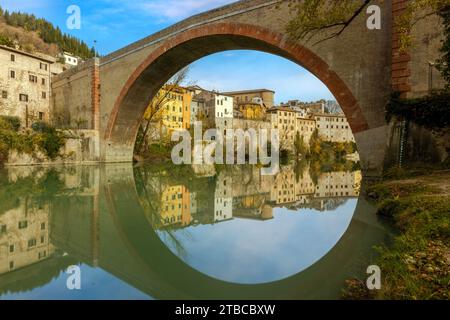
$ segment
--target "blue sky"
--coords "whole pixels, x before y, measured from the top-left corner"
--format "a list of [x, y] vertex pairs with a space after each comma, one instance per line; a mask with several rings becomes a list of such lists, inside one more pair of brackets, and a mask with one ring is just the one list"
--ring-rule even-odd
[[[235, 0], [82, 0], [0, 0], [0, 4], [4, 9], [32, 13], [39, 17], [43, 17], [57, 25], [65, 32], [83, 40], [92, 46], [97, 39], [97, 50], [104, 55], [158, 31], [192, 15], [230, 3]], [[191, 81], [210, 89], [225, 91], [256, 88], [266, 88], [276, 90], [276, 103], [292, 99], [299, 99], [308, 101], [322, 99], [334, 99], [328, 89], [314, 76], [299, 66], [284, 59], [263, 53], [248, 51], [234, 51], [221, 53], [198, 60], [192, 67], [190, 74]], [[70, 5], [78, 5], [81, 10], [81, 30], [67, 30], [66, 21], [69, 15], [65, 12]]]
[[346, 203], [330, 211], [319, 212], [311, 209], [302, 209], [298, 211], [290, 211], [284, 208], [274, 208], [274, 219], [266, 221], [235, 218], [231, 220], [211, 225], [200, 225], [175, 231], [174, 235], [185, 250], [185, 254], [180, 254], [168, 240], [167, 232], [159, 231], [158, 235], [173, 253], [193, 268], [214, 278], [229, 282], [247, 284], [264, 283], [281, 280], [298, 273], [312, 266], [332, 250], [348, 229], [356, 207], [357, 199], [349, 199]]

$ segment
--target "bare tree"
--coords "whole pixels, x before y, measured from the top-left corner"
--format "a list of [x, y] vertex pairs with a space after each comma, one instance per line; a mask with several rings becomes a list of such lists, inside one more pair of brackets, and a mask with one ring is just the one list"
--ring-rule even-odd
[[136, 142], [135, 150], [135, 154], [139, 154], [142, 152], [142, 148], [147, 140], [149, 132], [153, 123], [159, 122], [161, 127], [164, 114], [164, 107], [170, 99], [171, 95], [187, 78], [189, 71], [189, 67], [186, 67], [173, 76], [163, 87], [164, 90], [160, 90], [154, 97], [150, 103], [144, 115], [144, 119], [141, 124], [142, 134], [138, 138]]
[[[304, 40], [308, 41], [326, 31], [323, 37], [318, 37], [315, 44], [334, 38], [342, 34], [364, 11], [373, 0], [290, 0], [289, 6], [295, 13], [294, 17], [288, 24], [287, 31], [291, 38], [298, 40]], [[400, 16], [396, 22], [396, 27], [400, 33], [400, 40], [402, 47], [406, 47], [411, 43], [410, 32], [413, 25], [425, 17], [438, 13], [450, 4], [450, 0], [411, 0], [404, 13]]]

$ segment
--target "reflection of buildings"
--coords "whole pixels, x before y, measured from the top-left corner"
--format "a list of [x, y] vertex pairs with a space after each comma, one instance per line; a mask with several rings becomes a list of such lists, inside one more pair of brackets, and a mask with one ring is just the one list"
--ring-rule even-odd
[[340, 197], [359, 196], [359, 192], [361, 184], [362, 176], [360, 171], [351, 173], [345, 172], [331, 172], [322, 174], [319, 179], [315, 192], [315, 197], [319, 198], [332, 197]]
[[346, 199], [359, 196], [359, 191], [362, 177], [360, 171], [350, 172], [338, 172], [316, 173], [317, 177], [313, 179], [310, 166], [306, 165], [300, 169], [291, 165], [282, 167], [276, 176], [262, 176], [258, 168], [249, 166], [243, 167], [235, 167], [229, 170], [221, 171], [213, 177], [198, 177], [206, 181], [214, 178], [213, 193], [211, 189], [205, 190], [197, 190], [193, 187], [178, 185], [165, 187], [161, 201], [161, 207], [160, 218], [162, 222], [161, 226], [170, 226], [176, 228], [185, 227], [191, 225], [220, 223], [234, 219], [254, 219], [263, 221], [273, 218], [273, 207], [285, 207], [291, 210], [300, 210], [305, 207], [319, 211], [330, 211], [345, 203]]
[[29, 202], [25, 199], [20, 201], [20, 206], [0, 214], [0, 274], [6, 273], [35, 263], [47, 258], [52, 254], [54, 249], [49, 240], [49, 204], [43, 205]]
[[192, 220], [191, 213], [191, 206], [190, 201], [191, 197], [189, 192], [185, 186], [181, 185], [174, 186], [169, 186], [164, 189], [161, 199], [163, 204], [160, 215], [162, 226], [177, 225], [185, 226], [190, 224]]
[[216, 187], [214, 197], [214, 221], [217, 222], [224, 221], [232, 219], [233, 215], [233, 208], [232, 185], [232, 179], [222, 172], [217, 177]]

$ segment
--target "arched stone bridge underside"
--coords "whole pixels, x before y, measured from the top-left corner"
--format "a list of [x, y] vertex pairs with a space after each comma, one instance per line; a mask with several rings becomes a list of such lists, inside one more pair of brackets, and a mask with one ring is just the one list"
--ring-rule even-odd
[[[384, 108], [391, 91], [391, 1], [381, 1], [383, 30], [369, 30], [366, 26], [366, 17], [362, 14], [341, 36], [314, 45], [314, 39], [306, 43], [291, 40], [285, 32], [286, 26], [292, 15], [287, 1], [246, 0], [195, 16], [113, 53], [99, 60], [90, 62], [59, 75], [56, 79], [57, 86], [65, 87], [60, 93], [55, 89], [56, 103], [67, 107], [84, 99], [91, 99], [85, 103], [92, 106], [92, 127], [100, 132], [100, 143], [99, 160], [106, 162], [116, 162], [131, 161], [137, 130], [148, 103], [163, 84], [182, 68], [205, 56], [222, 51], [242, 49], [266, 52], [291, 60], [311, 72], [328, 87], [342, 107], [354, 133], [360, 153], [363, 167], [367, 173], [379, 173], [383, 164], [388, 132], [384, 117]], [[67, 87], [75, 87], [91, 87], [91, 94], [75, 97]], [[80, 83], [88, 80], [88, 85]]]

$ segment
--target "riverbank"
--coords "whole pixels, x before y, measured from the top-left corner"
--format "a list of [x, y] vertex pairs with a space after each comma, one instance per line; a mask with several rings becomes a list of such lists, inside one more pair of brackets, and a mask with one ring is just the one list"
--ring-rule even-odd
[[343, 298], [348, 299], [450, 299], [450, 170], [436, 170], [426, 173], [418, 171], [400, 172], [368, 188], [366, 193], [369, 200], [375, 203], [377, 207], [377, 214], [391, 220], [398, 233], [391, 246], [375, 248], [379, 253], [376, 263], [381, 269], [382, 284], [380, 290], [368, 291], [364, 281], [356, 279], [348, 280]]

